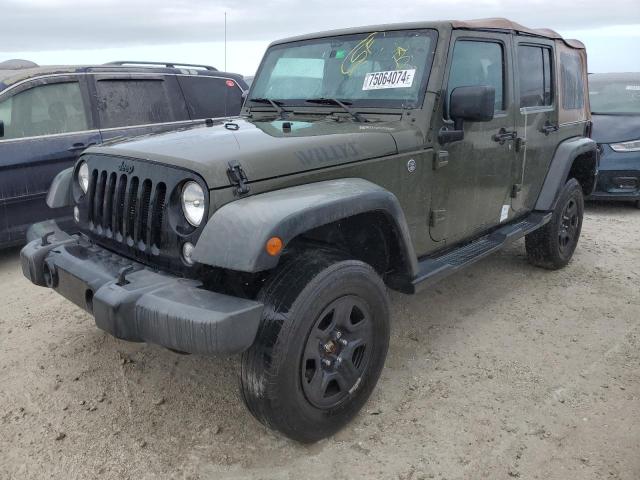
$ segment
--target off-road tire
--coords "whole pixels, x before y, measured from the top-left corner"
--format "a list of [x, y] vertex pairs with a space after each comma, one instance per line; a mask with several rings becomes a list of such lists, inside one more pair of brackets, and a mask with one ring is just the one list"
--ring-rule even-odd
[[529, 262], [540, 267], [552, 270], [563, 268], [568, 264], [572, 257], [580, 236], [584, 212], [584, 199], [582, 189], [578, 181], [572, 178], [565, 185], [561, 191], [551, 219], [545, 226], [527, 235], [525, 239], [526, 250]]
[[[346, 259], [340, 253], [327, 251], [309, 251], [288, 260], [266, 283], [257, 298], [266, 305], [254, 345], [242, 355], [240, 382], [243, 399], [250, 412], [262, 423], [299, 442], [310, 443], [334, 434], [353, 418], [365, 404], [377, 382], [383, 367], [389, 343], [389, 301], [384, 283], [372, 267], [362, 261]], [[326, 345], [317, 335], [332, 334], [333, 339], [339, 332], [327, 326], [325, 332], [320, 329], [328, 322], [338, 322], [338, 310], [351, 313], [341, 316], [354, 323], [353, 314], [366, 316], [365, 323], [356, 322], [331, 344], [344, 350], [332, 352], [355, 361], [332, 363], [335, 368], [355, 365], [357, 358], [366, 358], [366, 362], [359, 363], [361, 370], [347, 378], [357, 378], [352, 387], [343, 391], [336, 380], [339, 392], [328, 399], [343, 398], [337, 405], [316, 405], [310, 399], [316, 399], [321, 403], [331, 403], [323, 396], [310, 396], [311, 385], [325, 384], [324, 378], [329, 367], [308, 359], [309, 352]], [[351, 349], [355, 348], [350, 328], [370, 332], [362, 357], [351, 356]], [[307, 375], [324, 380], [319, 383], [308, 380]], [[349, 302], [356, 302], [357, 307], [348, 307]], [[330, 355], [320, 348], [322, 354]]]

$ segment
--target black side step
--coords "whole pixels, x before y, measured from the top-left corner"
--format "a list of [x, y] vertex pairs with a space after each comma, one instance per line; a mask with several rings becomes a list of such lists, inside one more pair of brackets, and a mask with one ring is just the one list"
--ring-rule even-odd
[[531, 232], [543, 226], [550, 221], [552, 213], [534, 212], [525, 218], [503, 226], [489, 234], [479, 238], [470, 243], [441, 254], [423, 258], [418, 263], [418, 275], [410, 281], [409, 290], [415, 292], [432, 285], [463, 268], [472, 264]]

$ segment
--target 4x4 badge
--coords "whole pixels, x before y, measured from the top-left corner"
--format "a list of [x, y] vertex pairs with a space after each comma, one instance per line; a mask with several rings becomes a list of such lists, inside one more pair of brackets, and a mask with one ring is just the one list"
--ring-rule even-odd
[[128, 164], [123, 161], [119, 166], [118, 169], [121, 172], [129, 174], [132, 174], [134, 170], [134, 166]]

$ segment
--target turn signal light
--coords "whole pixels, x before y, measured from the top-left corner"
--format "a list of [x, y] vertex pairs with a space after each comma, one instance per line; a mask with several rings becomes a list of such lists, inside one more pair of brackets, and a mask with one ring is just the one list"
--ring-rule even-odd
[[278, 237], [272, 237], [267, 241], [265, 246], [266, 250], [269, 255], [274, 256], [278, 255], [282, 250], [283, 244], [282, 240]]

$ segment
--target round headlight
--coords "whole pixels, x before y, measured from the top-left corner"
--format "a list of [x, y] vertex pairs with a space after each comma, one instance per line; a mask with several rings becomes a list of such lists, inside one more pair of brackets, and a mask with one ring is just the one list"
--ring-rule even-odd
[[201, 186], [197, 183], [193, 181], [189, 181], [183, 186], [181, 199], [182, 209], [186, 219], [192, 226], [197, 227], [201, 224], [205, 211], [205, 195]]
[[82, 161], [78, 169], [77, 174], [77, 180], [81, 188], [85, 194], [88, 192], [89, 180], [89, 170], [88, 166], [86, 162]]

